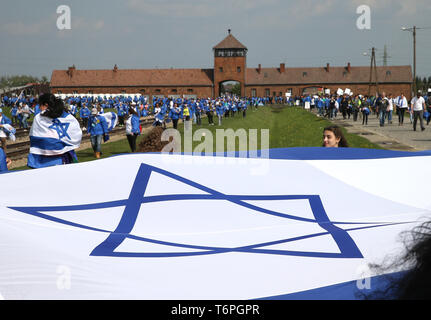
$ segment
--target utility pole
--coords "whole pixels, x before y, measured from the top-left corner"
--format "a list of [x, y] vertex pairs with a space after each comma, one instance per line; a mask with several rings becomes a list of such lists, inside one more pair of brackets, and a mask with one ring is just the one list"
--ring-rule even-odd
[[368, 96], [370, 96], [371, 92], [372, 81], [373, 69], [374, 69], [375, 80], [376, 92], [379, 93], [379, 89], [377, 72], [376, 59], [375, 53], [375, 49], [373, 46], [371, 55], [370, 74], [369, 85]]
[[416, 26], [414, 26], [413, 29], [413, 45], [414, 51], [413, 55], [414, 57], [413, 78], [413, 93], [416, 94]]
[[409, 28], [403, 27], [400, 29], [403, 31], [407, 31], [412, 32], [413, 36], [413, 82], [412, 86], [413, 90], [413, 95], [417, 94], [416, 93], [417, 88], [416, 85], [416, 30], [427, 29], [431, 29], [431, 27], [427, 27], [423, 28], [424, 27], [419, 27], [413, 26], [413, 28]]

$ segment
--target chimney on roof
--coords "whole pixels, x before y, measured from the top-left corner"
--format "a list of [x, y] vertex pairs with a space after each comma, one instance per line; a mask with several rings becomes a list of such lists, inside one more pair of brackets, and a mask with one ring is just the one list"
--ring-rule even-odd
[[70, 67], [68, 67], [67, 75], [68, 74], [71, 78], [73, 75], [74, 70], [76, 70], [76, 69], [75, 65], [74, 65]]
[[329, 72], [330, 65], [328, 62], [325, 69], [326, 69], [326, 72]]
[[285, 63], [281, 63], [280, 66], [280, 73], [284, 73], [285, 71]]
[[258, 70], [257, 70], [260, 75], [261, 71], [261, 64], [258, 65]]
[[351, 66], [350, 62], [348, 62], [347, 67], [347, 71], [349, 74], [351, 70]]
[[116, 71], [117, 73], [118, 67], [115, 63], [113, 70], [115, 73]]

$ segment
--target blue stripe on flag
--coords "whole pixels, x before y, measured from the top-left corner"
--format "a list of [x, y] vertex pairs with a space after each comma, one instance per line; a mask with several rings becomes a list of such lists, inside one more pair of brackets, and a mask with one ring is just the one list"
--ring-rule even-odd
[[36, 154], [29, 153], [28, 156], [27, 162], [27, 166], [31, 168], [43, 168], [62, 164], [62, 156], [49, 156], [49, 157]]
[[33, 147], [46, 150], [61, 150], [64, 148], [73, 145], [64, 142], [60, 140], [54, 138], [38, 137], [31, 136], [30, 139], [30, 147]]
[[[408, 272], [403, 271], [385, 275], [380, 275], [369, 278], [370, 284], [370, 288], [358, 289], [358, 282], [362, 282], [364, 280], [356, 280], [318, 288], [304, 291], [281, 295], [259, 298], [256, 300], [360, 300], [369, 298], [374, 299], [374, 294], [378, 294], [387, 289], [391, 282], [401, 278]], [[387, 295], [385, 295], [385, 299], [396, 299], [393, 295], [393, 291], [388, 291]]]
[[[349, 160], [372, 159], [397, 158], [402, 157], [431, 156], [431, 150], [413, 152], [409, 151], [399, 151], [379, 149], [353, 148], [336, 148], [314, 147], [294, 147], [290, 148], [276, 148], [263, 151], [269, 152], [269, 159], [292, 160]], [[207, 154], [207, 156], [230, 157], [241, 158], [244, 151], [236, 152], [227, 152], [221, 153], [215, 152], [211, 154]], [[249, 155], [245, 152], [246, 158], [262, 158], [262, 150], [254, 151], [250, 150], [249, 153], [254, 152], [258, 156]], [[206, 156], [205, 152], [200, 153], [194, 153], [195, 156]], [[186, 153], [173, 153], [179, 155], [193, 155], [190, 153]], [[161, 152], [149, 152], [148, 154], [161, 154]]]

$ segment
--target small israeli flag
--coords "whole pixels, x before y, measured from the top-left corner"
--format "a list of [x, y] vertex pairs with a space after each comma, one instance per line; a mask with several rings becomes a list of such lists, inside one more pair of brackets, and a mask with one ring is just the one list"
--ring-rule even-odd
[[101, 114], [106, 120], [108, 125], [108, 132], [111, 132], [116, 126], [118, 122], [118, 117], [116, 113], [114, 112], [110, 112]]
[[60, 155], [72, 150], [77, 149], [80, 145], [82, 137], [82, 132], [78, 120], [73, 116], [67, 112], [63, 112], [62, 116], [54, 119], [46, 117], [41, 114], [36, 115], [34, 119], [29, 133], [30, 139], [30, 153], [34, 154], [51, 156], [54, 155]]

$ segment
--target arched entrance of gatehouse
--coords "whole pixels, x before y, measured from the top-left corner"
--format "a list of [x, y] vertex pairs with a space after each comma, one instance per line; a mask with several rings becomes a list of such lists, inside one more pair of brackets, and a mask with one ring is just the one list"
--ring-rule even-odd
[[227, 80], [219, 83], [219, 91], [221, 96], [242, 96], [242, 89], [241, 82], [233, 80]]

